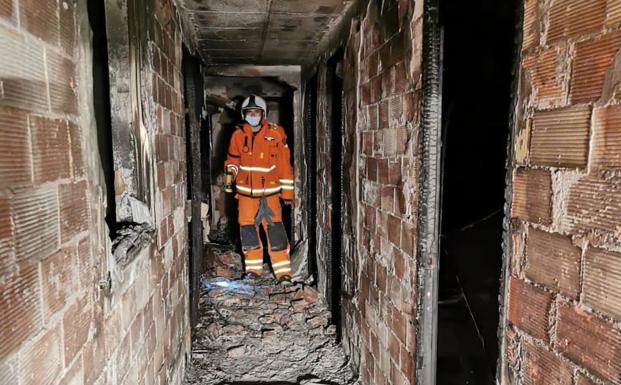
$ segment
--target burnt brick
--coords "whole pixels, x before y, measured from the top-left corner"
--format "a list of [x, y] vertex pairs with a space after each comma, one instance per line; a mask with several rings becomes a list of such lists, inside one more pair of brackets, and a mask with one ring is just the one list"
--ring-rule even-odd
[[410, 256], [415, 256], [415, 250], [416, 242], [415, 244], [416, 230], [415, 225], [406, 222], [402, 222], [401, 248], [402, 250]]
[[49, 90], [50, 104], [52, 111], [62, 113], [73, 114], [77, 114], [77, 103], [75, 64], [70, 60], [48, 50], [46, 53], [47, 70], [49, 82]]
[[588, 378], [581, 374], [579, 374], [576, 383], [576, 385], [596, 385], [595, 383]]
[[557, 0], [551, 5], [547, 38], [547, 42], [549, 43], [564, 37], [574, 36], [602, 30], [606, 14], [606, 0]]
[[13, 14], [13, 1], [11, 0], [0, 0], [0, 17], [4, 18], [11, 19]]
[[393, 185], [399, 185], [402, 179], [401, 159], [397, 159], [393, 160], [389, 160], [388, 169], [388, 184]]
[[584, 177], [571, 186], [567, 203], [567, 213], [563, 218], [563, 227], [569, 231], [579, 233], [596, 231], [615, 235], [618, 227], [618, 220], [621, 216], [621, 180], [617, 179], [606, 180], [595, 177]]
[[591, 114], [591, 108], [587, 106], [579, 106], [570, 108], [550, 111], [541, 111], [535, 112], [532, 122], [531, 140], [529, 153], [531, 163], [538, 165], [586, 168], [588, 155]]
[[4, 272], [12, 263], [14, 263], [15, 258], [13, 250], [14, 249], [13, 234], [14, 230], [11, 218], [11, 212], [8, 199], [0, 195], [0, 273]]
[[60, 220], [61, 242], [65, 243], [75, 235], [88, 229], [89, 221], [89, 215], [87, 195], [87, 181], [82, 181], [76, 183], [59, 186]]
[[560, 291], [574, 298], [578, 295], [580, 288], [580, 273], [581, 249], [573, 245], [570, 238], [557, 234], [549, 233], [535, 229], [530, 229], [528, 235], [526, 244], [527, 252], [527, 265], [525, 270], [526, 276], [532, 280], [543, 284], [556, 291]]
[[388, 214], [388, 238], [395, 246], [399, 247], [400, 243], [401, 231], [401, 220], [394, 216]]
[[72, 255], [61, 250], [46, 258], [41, 263], [43, 303], [44, 317], [48, 319], [61, 310], [66, 303], [66, 299], [74, 293], [77, 286], [74, 280], [75, 272], [75, 259]]
[[15, 251], [17, 260], [34, 259], [40, 258], [48, 255], [58, 249], [59, 245], [59, 241], [58, 236], [59, 232], [58, 199], [56, 190], [43, 189], [41, 190], [25, 190], [19, 194], [12, 197], [10, 203], [13, 214], [12, 220], [14, 225], [15, 237]]
[[82, 140], [82, 134], [81, 127], [71, 122], [68, 122], [70, 138], [71, 142], [71, 157], [72, 169], [73, 177], [77, 179], [85, 175], [85, 168], [83, 151]]
[[606, 25], [609, 26], [618, 25], [621, 21], [621, 1], [615, 0], [609, 0], [607, 3], [607, 7], [606, 12], [607, 10]]
[[559, 71], [559, 67], [565, 59], [567, 53], [565, 49], [553, 47], [545, 50], [535, 55], [525, 57], [522, 61], [522, 67], [525, 75], [529, 78], [538, 100], [540, 101], [549, 100], [560, 100], [563, 94], [564, 88], [564, 77]]
[[590, 168], [594, 170], [616, 170], [621, 169], [621, 106], [612, 106], [610, 107], [595, 109], [594, 116], [595, 120], [591, 161]]
[[64, 351], [65, 365], [68, 366], [85, 344], [88, 337], [92, 318], [91, 306], [87, 295], [83, 295], [68, 308], [63, 318]]
[[69, 128], [67, 122], [63, 120], [52, 120], [42, 117], [29, 116], [32, 139], [32, 152], [34, 172], [34, 183], [40, 183], [70, 177], [71, 172], [70, 157], [70, 147]]
[[395, 188], [391, 186], [382, 186], [380, 192], [381, 198], [381, 206], [382, 210], [392, 213], [394, 212], [395, 200]]
[[577, 43], [571, 83], [571, 100], [573, 104], [598, 100], [602, 94], [606, 72], [611, 68], [615, 57], [621, 45], [621, 31], [616, 31], [602, 36], [596, 39]]
[[68, 1], [59, 1], [60, 6], [60, 10], [59, 14], [60, 18], [60, 42], [62, 47], [69, 56], [73, 56], [76, 36], [75, 17], [75, 3]]
[[558, 355], [539, 346], [526, 342], [523, 347], [524, 353], [522, 372], [524, 385], [548, 385], [552, 384], [563, 385], [573, 385], [573, 369], [569, 363], [562, 361]]
[[545, 170], [520, 168], [513, 171], [513, 194], [511, 214], [514, 217], [538, 223], [546, 224], [550, 224], [552, 220], [552, 206], [551, 202], [552, 194], [552, 184], [550, 172]]
[[385, 185], [389, 184], [389, 174], [388, 163], [388, 159], [378, 159], [377, 161], [378, 173], [378, 183]]
[[84, 380], [85, 384], [89, 385], [94, 383], [101, 373], [104, 367], [106, 362], [105, 346], [103, 334], [99, 333], [89, 340], [84, 348], [83, 352]]
[[55, 0], [20, 0], [20, 26], [34, 35], [53, 45], [58, 45], [59, 41], [59, 25], [58, 2]]
[[362, 154], [369, 156], [373, 154], [373, 139], [374, 137], [373, 132], [368, 131], [364, 131], [361, 136], [361, 140], [362, 142], [361, 146]]
[[374, 154], [383, 154], [384, 148], [384, 131], [379, 130], [381, 131], [375, 131], [374, 134]]
[[161, 190], [165, 189], [167, 187], [166, 172], [166, 163], [162, 162], [158, 162], [156, 166], [157, 172], [157, 181], [158, 189]]
[[79, 242], [75, 252], [76, 252], [78, 265], [78, 272], [79, 270], [78, 278], [81, 288], [84, 289], [95, 287], [94, 286], [95, 275], [93, 270], [94, 262], [91, 251], [91, 242], [89, 237], [86, 237]]
[[61, 348], [62, 345], [59, 325], [56, 326], [47, 331], [40, 337], [26, 350], [21, 354], [22, 360], [22, 364], [20, 368], [21, 379], [20, 384], [27, 385], [49, 385], [53, 383], [60, 374], [63, 366]]
[[389, 127], [389, 101], [387, 100], [382, 100], [379, 104], [379, 128], [381, 129], [385, 129]]
[[548, 329], [548, 317], [552, 301], [552, 295], [534, 286], [512, 276], [509, 283], [508, 319], [511, 323], [520, 329], [534, 337], [547, 341], [549, 340]]
[[617, 253], [595, 248], [588, 248], [585, 257], [583, 280], [584, 303], [621, 321], [621, 253]]
[[573, 361], [595, 372], [601, 377], [615, 383], [621, 382], [621, 331], [617, 330], [612, 323], [608, 322], [571, 305], [564, 304], [559, 306], [558, 313], [558, 322], [556, 333], [558, 344], [558, 348], [562, 353]]
[[2, 91], [0, 98], [3, 107], [11, 107], [28, 110], [48, 111], [49, 107], [45, 69], [44, 52], [42, 46], [30, 40], [27, 41], [24, 37], [13, 30], [0, 26], [0, 33], [2, 37], [0, 41], [0, 55], [3, 59], [2, 66], [3, 72], [1, 77], [2, 85]]
[[523, 50], [527, 50], [532, 47], [538, 45], [539, 39], [540, 28], [539, 23], [538, 12], [538, 8], [539, 0], [525, 0], [524, 3], [523, 37], [522, 48]]
[[0, 182], [6, 187], [26, 184], [30, 182], [32, 177], [30, 147], [28, 134], [27, 115], [23, 111], [6, 108], [0, 108], [0, 135], [3, 139], [0, 142]]
[[4, 276], [0, 283], [0, 310], [0, 341], [0, 360], [3, 360], [20, 346], [22, 342], [42, 328], [42, 317], [40, 297], [40, 284], [37, 264], [21, 264], [9, 273], [4, 271]]

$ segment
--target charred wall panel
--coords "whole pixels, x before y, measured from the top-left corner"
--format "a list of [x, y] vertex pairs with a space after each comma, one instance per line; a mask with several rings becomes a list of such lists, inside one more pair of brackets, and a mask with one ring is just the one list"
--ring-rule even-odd
[[[157, 228], [152, 239], [133, 238], [134, 258], [121, 262], [112, 256], [111, 230], [106, 223], [106, 205], [116, 203], [105, 196], [115, 182], [120, 192], [134, 176], [107, 178], [103, 171], [113, 169], [111, 149], [100, 141], [117, 129], [131, 130], [129, 116], [121, 127], [98, 117], [107, 103], [95, 99], [107, 96], [101, 89], [102, 67], [107, 65], [103, 52], [92, 53], [91, 27], [95, 29], [96, 45], [106, 41], [102, 9], [87, 9], [87, 2], [11, 1], [0, 4], [0, 81], [2, 88], [0, 103], [0, 233], [0, 384], [100, 383], [105, 382], [136, 384], [162, 380], [171, 384], [180, 384], [189, 348], [188, 291], [185, 210], [185, 148], [180, 79], [181, 32], [171, 2], [155, 1], [135, 2], [129, 1], [105, 2], [122, 9], [105, 22], [128, 38], [127, 6], [141, 4], [142, 22], [137, 31], [144, 54], [139, 77], [111, 71], [111, 75], [134, 80], [120, 91], [140, 88], [140, 98], [130, 105], [139, 107], [140, 138], [129, 139], [134, 156], [144, 156], [140, 170], [146, 190], [132, 190], [142, 201]], [[109, 44], [127, 44], [107, 51], [128, 50], [127, 42], [112, 39]], [[98, 81], [95, 95], [92, 82]], [[119, 99], [110, 104], [118, 108]]]
[[[328, 45], [318, 64], [317, 185], [317, 257], [319, 288], [325, 296], [331, 284], [339, 283], [341, 293], [340, 306], [343, 342], [359, 371], [364, 384], [374, 384], [389, 381], [408, 384], [416, 384], [416, 285], [417, 281], [416, 240], [418, 189], [418, 158], [420, 115], [420, 73], [422, 20], [422, 2], [370, 1], [361, 3], [353, 18]], [[330, 73], [328, 61], [339, 46], [344, 47], [344, 57], [339, 74], [343, 79], [343, 131], [341, 144], [333, 142], [337, 136], [331, 132]], [[336, 189], [332, 149], [340, 147], [342, 180], [341, 239], [333, 239], [334, 193]], [[332, 242], [339, 242], [341, 282], [330, 281], [330, 269], [334, 247]], [[394, 362], [392, 369], [381, 363]]]
[[[573, 383], [564, 372], [576, 373], [578, 383], [606, 383], [621, 384], [621, 351], [618, 347], [620, 318], [618, 287], [621, 280], [621, 271], [616, 268], [621, 242], [621, 233], [618, 223], [621, 198], [621, 180], [615, 150], [620, 131], [610, 129], [618, 105], [616, 76], [621, 42], [616, 1], [577, 2], [570, 0], [553, 1], [525, 0], [524, 5], [524, 37], [521, 54], [520, 81], [514, 121], [514, 147], [511, 153], [512, 183], [507, 260], [505, 299], [501, 372], [501, 384], [534, 383], [549, 383], [548, 373], [558, 373], [553, 382]], [[551, 304], [528, 303], [529, 295], [536, 291], [548, 297]], [[530, 341], [544, 347], [547, 352], [537, 353]], [[533, 328], [534, 322], [539, 322], [543, 327]], [[604, 263], [608, 266], [605, 273], [601, 268]], [[550, 245], [558, 245], [553, 253]], [[543, 354], [546, 359], [536, 359]]]

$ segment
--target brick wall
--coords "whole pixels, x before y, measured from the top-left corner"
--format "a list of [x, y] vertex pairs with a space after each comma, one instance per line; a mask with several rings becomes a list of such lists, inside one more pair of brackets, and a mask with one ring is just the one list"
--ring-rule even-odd
[[[156, 118], [146, 123], [154, 136], [148, 140], [153, 143], [155, 198], [151, 213], [159, 225], [155, 241], [126, 266], [117, 266], [111, 255], [111, 243], [104, 220], [106, 199], [93, 110], [90, 33], [85, 2], [46, 0], [0, 0], [0, 184], [0, 346], [0, 384], [180, 384], [189, 344], [185, 212], [185, 147], [181, 105], [180, 66], [181, 38], [170, 1], [153, 1], [149, 48], [153, 54], [152, 80], [145, 83], [145, 104], [154, 108]], [[99, 285], [109, 274], [112, 281], [111, 291], [101, 290]]]
[[510, 262], [506, 287], [506, 321], [504, 328], [502, 384], [621, 384], [621, 229], [618, 222], [621, 217], [621, 135], [618, 94], [621, 1], [525, 0], [524, 5], [524, 36], [522, 50], [520, 83], [516, 113], [512, 185]]
[[344, 171], [343, 240], [330, 240], [331, 193], [332, 189], [330, 154], [329, 111], [327, 92], [327, 52], [319, 66], [319, 104], [317, 133], [318, 143], [318, 257], [320, 288], [325, 289], [326, 272], [330, 253], [330, 242], [343, 242], [342, 328], [345, 347], [357, 366], [364, 384], [415, 384], [416, 322], [416, 247], [417, 179], [420, 118], [420, 49], [422, 30], [422, 2], [396, 1], [370, 1], [353, 21], [347, 35], [341, 40], [344, 51], [342, 74], [344, 78], [344, 138], [343, 167]]

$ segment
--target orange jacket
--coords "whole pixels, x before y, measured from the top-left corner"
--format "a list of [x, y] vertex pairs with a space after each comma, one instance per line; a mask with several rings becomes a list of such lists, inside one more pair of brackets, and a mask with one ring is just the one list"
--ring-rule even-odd
[[250, 125], [246, 123], [237, 127], [231, 138], [227, 158], [225, 162], [225, 169], [234, 175], [238, 194], [249, 196], [267, 196], [279, 193], [282, 199], [289, 200], [294, 199], [294, 182], [293, 171], [290, 161], [290, 152], [287, 144], [285, 130], [280, 126], [269, 123], [264, 119], [260, 130], [254, 134]]

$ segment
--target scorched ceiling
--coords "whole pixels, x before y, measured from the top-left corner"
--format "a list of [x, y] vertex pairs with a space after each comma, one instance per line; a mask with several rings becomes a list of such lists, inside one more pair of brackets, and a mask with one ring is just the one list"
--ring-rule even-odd
[[319, 43], [325, 34], [349, 5], [352, 1], [336, 0], [180, 0], [185, 15], [194, 29], [201, 54], [211, 64], [304, 64], [316, 55]]

